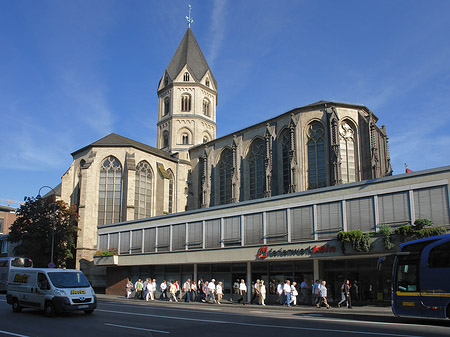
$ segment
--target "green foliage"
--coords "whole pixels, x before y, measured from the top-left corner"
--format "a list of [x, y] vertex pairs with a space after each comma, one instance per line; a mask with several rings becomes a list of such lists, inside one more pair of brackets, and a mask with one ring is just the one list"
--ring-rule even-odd
[[383, 234], [383, 239], [384, 245], [387, 250], [391, 250], [395, 246], [393, 242], [392, 244], [391, 237], [392, 233], [391, 231], [391, 227], [388, 225], [382, 225], [384, 226], [380, 227], [379, 232], [382, 236]]
[[110, 250], [97, 250], [95, 254], [94, 253], [94, 257], [98, 257], [113, 256], [118, 254], [117, 251], [117, 250], [112, 249]]
[[77, 224], [78, 218], [75, 207], [69, 207], [62, 201], [58, 201], [54, 202], [54, 198], [27, 197], [24, 204], [16, 211], [17, 218], [11, 226], [8, 241], [17, 245], [14, 249], [14, 253], [19, 256], [25, 256], [31, 258], [36, 267], [46, 267], [51, 259], [51, 247], [53, 227], [53, 216], [55, 221], [54, 250], [54, 262], [57, 267], [75, 268], [75, 253], [77, 232], [78, 230]]
[[428, 237], [445, 234], [447, 232], [445, 227], [430, 227], [434, 225], [431, 220], [425, 219], [418, 219], [414, 221], [414, 225], [408, 225], [402, 226], [396, 229], [394, 233], [407, 238], [414, 239]]
[[354, 250], [360, 252], [369, 252], [370, 248], [370, 242], [369, 244], [370, 234], [364, 233], [360, 230], [353, 230], [346, 232], [342, 231], [338, 233], [337, 238], [338, 241], [342, 242], [343, 245], [346, 242], [351, 243]]

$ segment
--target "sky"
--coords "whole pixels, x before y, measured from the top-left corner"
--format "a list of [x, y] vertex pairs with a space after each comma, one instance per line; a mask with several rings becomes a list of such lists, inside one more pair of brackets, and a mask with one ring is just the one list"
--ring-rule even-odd
[[[14, 1], [0, 0], [0, 200], [23, 201], [25, 196], [36, 196], [42, 186], [56, 187], [72, 162], [71, 153], [113, 132], [152, 146], [156, 146], [157, 86], [187, 28], [188, 3], [192, 5], [192, 30], [218, 83], [217, 138], [299, 107], [323, 100], [366, 105], [379, 119], [378, 126], [386, 124], [393, 174], [405, 173], [405, 163], [414, 171], [450, 165], [450, 19], [450, 0], [380, 0], [376, 1], [324, 0], [203, 0], [76, 0], [18, 0]], [[42, 195], [50, 190], [44, 187]]]

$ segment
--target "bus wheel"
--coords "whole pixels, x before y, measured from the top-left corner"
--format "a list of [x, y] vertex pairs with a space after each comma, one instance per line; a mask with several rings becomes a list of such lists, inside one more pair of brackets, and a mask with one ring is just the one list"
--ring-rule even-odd
[[55, 308], [52, 302], [47, 301], [49, 302], [46, 302], [44, 307], [45, 315], [48, 317], [54, 317], [56, 313]]
[[20, 313], [22, 311], [22, 307], [21, 307], [17, 298], [16, 298], [13, 300], [12, 307], [13, 312], [18, 313]]

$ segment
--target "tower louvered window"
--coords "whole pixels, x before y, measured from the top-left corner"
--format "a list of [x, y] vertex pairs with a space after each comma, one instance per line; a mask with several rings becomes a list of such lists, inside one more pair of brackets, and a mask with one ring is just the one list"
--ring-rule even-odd
[[169, 114], [170, 110], [170, 102], [169, 97], [166, 97], [164, 100], [164, 107], [163, 116], [165, 116]]
[[103, 161], [100, 169], [99, 190], [98, 221], [99, 225], [109, 224], [119, 222], [121, 221], [121, 198], [122, 168], [118, 159], [112, 156], [110, 156]]
[[206, 97], [203, 101], [203, 113], [204, 115], [209, 117], [210, 115], [210, 102]]
[[183, 80], [186, 81], [190, 81], [190, 76], [188, 72], [185, 72], [183, 76]]
[[191, 109], [191, 96], [188, 94], [183, 94], [181, 97], [181, 111], [186, 112], [190, 111]]

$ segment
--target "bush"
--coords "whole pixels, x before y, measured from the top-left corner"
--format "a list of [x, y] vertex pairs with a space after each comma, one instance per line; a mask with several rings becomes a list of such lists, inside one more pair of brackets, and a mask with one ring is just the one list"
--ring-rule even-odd
[[95, 254], [94, 253], [94, 257], [98, 257], [111, 256], [118, 255], [116, 250], [112, 249], [110, 250], [97, 250]]
[[392, 233], [391, 231], [391, 227], [388, 225], [382, 225], [384, 226], [380, 227], [379, 232], [382, 236], [383, 234], [383, 239], [384, 245], [387, 250], [391, 250], [395, 246], [393, 242], [392, 244], [391, 237]]
[[428, 237], [445, 234], [448, 231], [443, 227], [430, 227], [434, 225], [431, 220], [425, 219], [418, 219], [414, 221], [414, 225], [407, 225], [399, 227], [395, 230], [395, 234], [397, 234], [404, 237], [408, 237], [412, 239], [417, 238], [423, 238]]
[[369, 244], [370, 235], [366, 233], [364, 233], [360, 230], [354, 230], [346, 232], [343, 231], [337, 234], [337, 240], [341, 242], [343, 246], [343, 251], [345, 251], [344, 247], [344, 243], [347, 242], [351, 243], [354, 250], [360, 252], [369, 252], [370, 248], [370, 242]]

